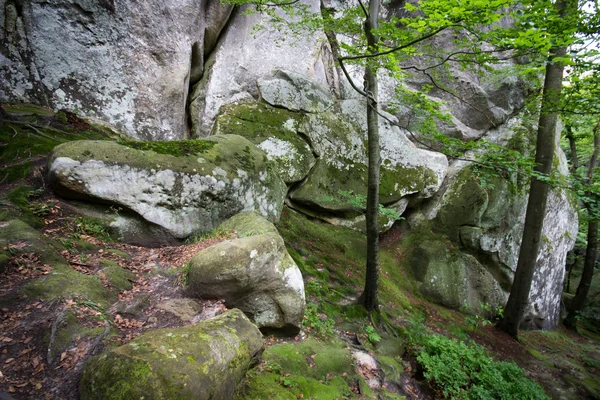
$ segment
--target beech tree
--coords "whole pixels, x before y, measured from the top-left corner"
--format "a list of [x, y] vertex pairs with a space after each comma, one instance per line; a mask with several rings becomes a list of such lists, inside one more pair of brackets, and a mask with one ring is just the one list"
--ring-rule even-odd
[[[547, 49], [547, 59], [545, 67], [545, 77], [541, 102], [536, 144], [534, 175], [531, 179], [525, 222], [517, 266], [508, 301], [502, 318], [496, 326], [516, 338], [523, 315], [529, 304], [530, 289], [536, 265], [548, 194], [550, 187], [550, 180], [555, 149], [555, 142], [557, 123], [560, 113], [568, 110], [563, 109], [564, 103], [561, 98], [565, 63], [572, 64], [577, 57], [584, 57], [585, 49], [579, 51], [573, 44], [581, 44], [581, 35], [593, 38], [598, 32], [597, 13], [592, 10], [583, 11], [582, 7], [590, 6], [597, 11], [597, 5], [591, 6], [590, 2], [573, 0], [559, 0], [555, 2], [543, 1], [524, 2], [524, 11], [528, 16], [530, 27], [536, 35], [536, 39], [530, 43], [543, 51]], [[521, 47], [519, 34], [512, 40]]]
[[[598, 74], [600, 68], [594, 60], [585, 60], [579, 62], [572, 70], [565, 88], [566, 92], [561, 106], [564, 116], [566, 137], [569, 143], [571, 168], [574, 190], [580, 203], [585, 208], [585, 215], [580, 215], [580, 232], [585, 229], [586, 235], [586, 241], [582, 275], [575, 296], [571, 302], [568, 315], [564, 322], [569, 329], [576, 329], [578, 313], [582, 311], [589, 292], [598, 254], [598, 232], [600, 216], [600, 195], [595, 173], [598, 166], [598, 158], [600, 154], [600, 104], [598, 100], [600, 93], [600, 78]], [[570, 267], [569, 272], [569, 284], [572, 269]], [[567, 291], [570, 289], [567, 283]], [[577, 150], [580, 145], [581, 151]]]

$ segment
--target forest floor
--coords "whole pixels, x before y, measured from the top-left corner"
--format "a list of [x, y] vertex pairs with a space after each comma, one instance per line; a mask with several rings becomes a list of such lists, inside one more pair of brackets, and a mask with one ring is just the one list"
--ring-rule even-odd
[[[44, 179], [46, 157], [43, 152], [7, 159], [8, 140], [24, 134], [15, 124], [2, 139], [0, 162], [12, 176], [0, 178], [0, 230], [7, 227], [16, 216], [28, 224], [25, 229], [4, 240], [0, 253], [0, 390], [17, 399], [77, 399], [79, 378], [85, 361], [91, 356], [126, 343], [148, 330], [192, 324], [226, 311], [226, 307], [221, 300], [187, 299], [185, 291], [185, 264], [199, 251], [231, 236], [226, 233], [204, 236], [193, 243], [157, 248], [146, 248], [117, 243], [102, 222], [74, 214], [70, 205], [51, 193]], [[600, 336], [584, 329], [574, 332], [560, 327], [552, 331], [522, 332], [518, 341], [495, 329], [490, 321], [430, 303], [419, 294], [417, 284], [403, 265], [403, 255], [399, 249], [404, 236], [397, 226], [382, 236], [381, 282], [380, 299], [387, 324], [374, 323], [353, 301], [361, 290], [364, 261], [364, 236], [303, 218], [286, 208], [278, 227], [291, 254], [304, 275], [308, 306], [302, 331], [294, 338], [267, 337], [267, 346], [273, 349], [271, 356], [282, 354], [284, 346], [294, 346], [295, 354], [306, 352], [307, 367], [316, 370], [319, 363], [317, 353], [336, 346], [341, 340], [342, 350], [352, 348], [377, 357], [390, 342], [395, 348], [392, 363], [399, 366], [397, 379], [391, 382], [381, 363], [355, 362], [340, 374], [355, 373], [358, 378], [349, 383], [349, 392], [343, 392], [346, 398], [389, 398], [425, 399], [441, 398], [440, 387], [426, 381], [416, 355], [402, 335], [409, 337], [417, 332], [437, 333], [466, 343], [476, 343], [486, 348], [495, 360], [515, 362], [554, 399], [600, 399]], [[267, 382], [296, 398], [324, 399], [329, 397], [303, 395], [301, 383], [294, 381], [293, 371], [275, 371], [268, 359], [258, 366], [250, 379], [249, 398], [261, 398], [252, 382]], [[66, 291], [60, 295], [60, 289], [39, 287], [37, 283], [60, 267], [48, 262], [48, 252], [57, 252], [51, 258], [86, 279], [65, 283]], [[67, 115], [63, 122], [71, 129], [80, 130], [89, 127]], [[32, 125], [28, 133], [39, 138], [55, 133]], [[323, 371], [325, 379], [317, 379], [317, 384], [330, 381], [330, 371]], [[400, 333], [400, 342], [395, 341], [390, 333]], [[377, 389], [386, 385], [386, 396]], [[28, 165], [26, 172], [18, 167]]]

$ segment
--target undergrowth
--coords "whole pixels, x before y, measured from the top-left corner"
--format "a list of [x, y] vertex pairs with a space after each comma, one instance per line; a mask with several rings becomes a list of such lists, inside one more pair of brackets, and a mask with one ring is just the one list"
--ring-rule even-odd
[[529, 399], [536, 400], [549, 399], [539, 384], [526, 377], [522, 369], [512, 362], [500, 362], [494, 361], [485, 348], [475, 343], [449, 338], [442, 335], [429, 333], [422, 324], [422, 319], [415, 318], [404, 332], [411, 345], [412, 352], [421, 366], [424, 376], [431, 386], [442, 397], [452, 399], [507, 399]]

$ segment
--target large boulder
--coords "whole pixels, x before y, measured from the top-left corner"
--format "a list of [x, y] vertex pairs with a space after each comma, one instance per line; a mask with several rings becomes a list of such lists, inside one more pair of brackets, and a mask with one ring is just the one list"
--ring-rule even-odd
[[218, 227], [236, 232], [238, 238], [221, 242], [199, 252], [189, 263], [188, 284], [188, 295], [204, 298], [224, 298], [226, 306], [240, 308], [262, 329], [268, 331], [276, 329], [285, 333], [295, 334], [299, 331], [304, 314], [305, 304], [305, 297], [303, 279], [300, 271], [286, 250], [284, 242], [274, 225], [252, 211], [238, 214]]
[[57, 193], [66, 197], [113, 204], [135, 212], [148, 221], [161, 227], [176, 238], [183, 239], [194, 233], [209, 232], [220, 223], [241, 211], [254, 209], [274, 222], [278, 220], [287, 190], [285, 184], [274, 170], [263, 152], [246, 139], [235, 135], [213, 136], [208, 140], [141, 143], [137, 142], [127, 142], [120, 144], [104, 141], [83, 141], [66, 143], [56, 147], [49, 161], [49, 171], [52, 184]]
[[185, 107], [191, 85], [198, 81], [204, 72], [204, 58], [213, 48], [221, 30], [229, 18], [233, 6], [223, 4], [218, 0], [148, 1], [141, 3], [105, 1], [81, 1], [57, 0], [52, 2], [36, 1], [19, 2], [0, 1], [1, 26], [0, 33], [0, 102], [30, 102], [57, 108], [68, 108], [111, 123], [130, 136], [150, 140], [184, 139], [187, 134], [187, 111]]
[[411, 266], [415, 277], [421, 283], [419, 289], [425, 296], [449, 308], [462, 309], [475, 313], [482, 313], [481, 304], [488, 304], [496, 307], [505, 303], [507, 295], [494, 277], [476, 258], [471, 255], [463, 253], [455, 248], [445, 240], [436, 237], [420, 241], [409, 250]]
[[243, 103], [223, 106], [213, 128], [213, 135], [228, 134], [237, 134], [245, 137], [266, 153], [268, 159], [273, 162], [278, 173], [287, 184], [292, 184], [306, 178], [316, 161], [314, 154], [308, 142], [304, 139], [305, 135], [300, 131], [305, 115], [284, 109], [271, 107], [261, 103]]
[[247, 318], [241, 311], [233, 309], [219, 316], [194, 325], [171, 329], [159, 329], [145, 333], [125, 345], [90, 359], [85, 363], [80, 385], [80, 398], [85, 399], [157, 399], [232, 400], [238, 385], [244, 377], [249, 366], [262, 349], [263, 343], [262, 334]]

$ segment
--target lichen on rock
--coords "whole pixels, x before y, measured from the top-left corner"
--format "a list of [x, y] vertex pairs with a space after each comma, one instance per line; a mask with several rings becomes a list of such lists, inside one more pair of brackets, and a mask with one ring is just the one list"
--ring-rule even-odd
[[235, 134], [245, 137], [266, 153], [268, 159], [273, 162], [278, 173], [287, 184], [291, 184], [303, 180], [309, 173], [315, 162], [315, 158], [311, 148], [299, 130], [302, 126], [303, 114], [283, 109], [277, 109], [261, 103], [242, 103], [223, 106], [213, 128], [213, 135], [226, 134]]

